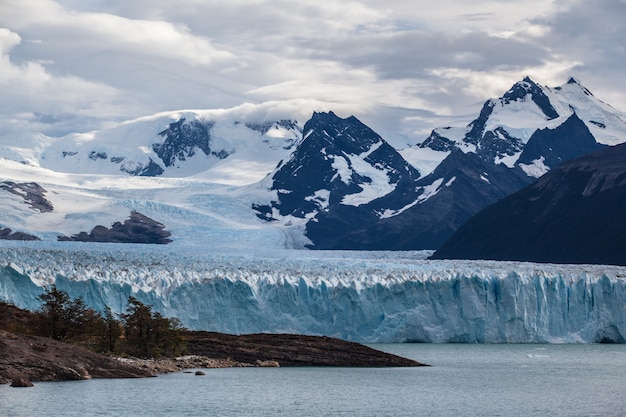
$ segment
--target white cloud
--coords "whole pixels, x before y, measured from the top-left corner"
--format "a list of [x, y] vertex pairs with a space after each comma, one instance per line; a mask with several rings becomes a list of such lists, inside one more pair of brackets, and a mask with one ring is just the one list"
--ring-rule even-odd
[[524, 2], [489, 0], [465, 2], [459, 0], [421, 1], [389, 0], [383, 3], [372, 0], [339, 1], [245, 0], [133, 0], [31, 0], [0, 2], [0, 56], [0, 74], [4, 76], [0, 111], [5, 118], [18, 121], [3, 127], [4, 131], [18, 129], [57, 134], [70, 131], [84, 131], [105, 124], [168, 110], [187, 108], [226, 108], [246, 103], [278, 102], [314, 104], [320, 110], [335, 110], [345, 115], [354, 114], [383, 134], [415, 137], [439, 125], [431, 125], [458, 115], [474, 118], [485, 99], [498, 96], [526, 74], [545, 85], [561, 85], [570, 74], [576, 76], [601, 99], [626, 110], [626, 91], [621, 90], [625, 57], [624, 1], [601, 0], [592, 7], [581, 0], [531, 0]]
[[132, 103], [125, 101], [121, 92], [112, 87], [73, 76], [53, 76], [38, 62], [29, 61], [18, 64], [11, 61], [10, 54], [11, 50], [19, 45], [22, 41], [19, 35], [6, 29], [0, 28], [0, 90], [3, 98], [0, 102], [0, 112], [4, 117], [5, 122], [0, 129], [0, 134], [13, 131], [46, 130], [50, 125], [65, 117], [74, 118], [80, 116], [85, 117], [84, 122], [89, 123], [89, 119], [116, 116], [116, 112], [110, 102], [116, 102], [131, 105]]
[[459, 90], [470, 96], [498, 97], [508, 90], [512, 84], [511, 80], [519, 80], [528, 75], [542, 84], [550, 86], [556, 86], [564, 83], [569, 75], [580, 62], [570, 62], [564, 58], [553, 62], [547, 62], [541, 66], [533, 67], [526, 67], [521, 72], [519, 68], [511, 69], [494, 69], [487, 74], [479, 71], [467, 70], [456, 68], [440, 68], [432, 70], [433, 75], [456, 82]]
[[193, 65], [208, 65], [234, 59], [234, 55], [227, 51], [214, 47], [208, 38], [192, 34], [184, 24], [174, 24], [170, 22], [133, 19], [106, 13], [86, 12], [77, 12], [64, 9], [51, 0], [35, 0], [21, 3], [18, 7], [0, 6], [0, 13], [5, 16], [0, 21], [22, 30], [45, 34], [43, 43], [59, 49], [67, 53], [85, 51], [91, 49], [97, 51], [104, 49], [115, 50], [121, 52], [165, 58], [183, 60]]

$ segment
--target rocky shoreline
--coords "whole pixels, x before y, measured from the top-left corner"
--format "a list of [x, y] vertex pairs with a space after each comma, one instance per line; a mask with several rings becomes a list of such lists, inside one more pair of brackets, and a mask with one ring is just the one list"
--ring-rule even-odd
[[188, 356], [169, 359], [148, 359], [120, 358], [94, 353], [82, 347], [40, 337], [12, 333], [0, 329], [0, 385], [12, 382], [14, 386], [28, 386], [31, 381], [49, 381], [82, 380], [96, 378], [132, 378], [153, 377], [163, 373], [176, 372], [188, 369], [202, 369], [236, 367], [326, 366], [396, 367], [413, 366], [428, 366], [415, 361], [373, 349], [360, 344], [327, 337], [265, 334], [235, 336], [209, 332], [186, 332], [184, 337], [188, 345]]
[[17, 334], [0, 330], [0, 383], [7, 383], [16, 379], [21, 379], [29, 381], [48, 381], [79, 380], [95, 378], [135, 378], [153, 376], [153, 374], [129, 363], [125, 363], [110, 356], [95, 353], [81, 347], [41, 337]]
[[183, 337], [187, 343], [187, 351], [191, 354], [220, 359], [232, 359], [239, 362], [252, 363], [272, 361], [276, 362], [281, 366], [332, 366], [355, 367], [412, 367], [425, 365], [416, 361], [377, 350], [358, 343], [346, 341], [332, 337], [289, 334], [260, 334], [232, 335], [214, 332], [194, 331], [184, 333]]

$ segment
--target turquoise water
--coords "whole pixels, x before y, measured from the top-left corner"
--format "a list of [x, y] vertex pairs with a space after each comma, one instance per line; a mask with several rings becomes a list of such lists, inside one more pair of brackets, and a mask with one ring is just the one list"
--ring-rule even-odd
[[180, 372], [147, 379], [99, 380], [48, 383], [36, 383], [34, 388], [21, 389], [0, 385], [0, 416], [343, 416], [626, 416], [626, 345], [535, 345], [395, 344], [372, 346], [428, 363], [432, 367], [369, 369], [347, 368], [267, 368], [211, 369], [203, 376]]

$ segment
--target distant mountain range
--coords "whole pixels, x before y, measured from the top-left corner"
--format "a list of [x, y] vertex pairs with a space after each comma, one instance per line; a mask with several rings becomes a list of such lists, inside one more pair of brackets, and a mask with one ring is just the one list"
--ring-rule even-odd
[[[0, 187], [0, 229], [9, 230], [4, 236], [27, 236], [48, 240], [66, 240], [75, 235], [95, 240], [94, 233], [128, 224], [125, 219], [140, 216], [148, 234], [158, 228], [158, 243], [180, 244], [203, 244], [208, 240], [218, 247], [242, 248], [252, 246], [328, 249], [391, 250], [439, 249], [470, 218], [488, 206], [524, 188], [567, 161], [615, 145], [626, 141], [626, 116], [595, 97], [574, 78], [559, 87], [547, 88], [527, 78], [517, 83], [500, 98], [487, 100], [476, 118], [465, 126], [437, 128], [411, 148], [397, 149], [354, 116], [343, 118], [331, 112], [316, 112], [302, 126], [293, 115], [260, 106], [220, 110], [170, 112], [134, 120], [106, 130], [57, 138], [37, 137], [19, 141], [4, 138], [0, 148], [1, 181], [14, 186]], [[33, 207], [24, 189], [38, 189], [38, 201], [46, 201], [51, 210], [44, 212]], [[425, 159], [440, 161], [432, 171], [425, 171]], [[132, 241], [145, 241], [132, 230]]]
[[261, 218], [286, 224], [304, 223], [306, 237], [312, 241], [309, 247], [320, 249], [385, 249], [398, 250], [439, 248], [459, 227], [480, 210], [529, 184], [542, 174], [570, 159], [589, 153], [626, 138], [626, 123], [613, 109], [596, 99], [588, 90], [571, 78], [565, 86], [549, 89], [538, 85], [527, 78], [512, 87], [502, 98], [489, 100], [484, 105], [478, 118], [462, 129], [445, 128], [435, 129], [419, 147], [440, 152], [443, 160], [432, 173], [421, 173], [414, 169], [385, 141], [353, 117], [343, 120], [333, 114], [316, 114], [304, 127], [304, 139], [287, 160], [282, 162], [270, 177], [270, 189], [276, 192], [276, 199], [269, 204], [255, 206]]

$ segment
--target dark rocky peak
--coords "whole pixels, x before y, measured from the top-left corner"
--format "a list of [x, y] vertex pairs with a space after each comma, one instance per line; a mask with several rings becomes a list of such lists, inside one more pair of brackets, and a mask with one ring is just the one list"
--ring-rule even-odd
[[526, 98], [526, 95], [535, 93], [541, 91], [541, 87], [537, 84], [531, 79], [527, 76], [521, 81], [517, 82], [504, 94], [502, 98], [505, 102], [515, 101]]
[[577, 85], [584, 93], [585, 94], [589, 96], [593, 96], [593, 94], [576, 79], [574, 77], [570, 77], [567, 82], [568, 85]]
[[486, 124], [496, 104], [496, 101], [492, 99], [485, 101], [478, 118], [471, 122], [468, 126], [470, 129], [466, 135], [464, 139], [465, 142], [477, 145], [481, 138], [484, 132]]
[[532, 100], [542, 111], [549, 119], [553, 119], [559, 117], [559, 115], [552, 105], [549, 99], [544, 92], [543, 88], [537, 84], [528, 77], [525, 77], [522, 81], [515, 83], [512, 88], [505, 93], [501, 100], [503, 104], [508, 104], [511, 102], [516, 101], [525, 100], [528, 95], [530, 95]]
[[281, 127], [288, 130], [301, 131], [303, 130], [297, 125], [297, 120], [282, 119], [278, 121], [273, 121], [253, 123], [245, 123], [245, 126], [249, 129], [257, 131], [264, 135], [265, 134], [271, 130], [269, 129]]
[[532, 164], [538, 160], [543, 159], [543, 164], [551, 169], [555, 168], [564, 162], [595, 151], [603, 148], [606, 146], [598, 143], [583, 121], [574, 112], [567, 120], [557, 127], [553, 129], [547, 128], [538, 130], [531, 136], [517, 162], [517, 164]]
[[311, 118], [304, 126], [304, 138], [309, 139], [315, 131], [316, 134], [312, 136], [317, 140], [324, 141], [333, 147], [347, 154], [357, 155], [366, 152], [376, 143], [382, 141], [381, 137], [371, 129], [353, 116], [344, 119], [337, 116], [333, 111], [327, 113], [321, 112], [314, 112]]
[[152, 149], [161, 159], [166, 167], [173, 166], [177, 161], [184, 161], [195, 154], [198, 148], [206, 155], [213, 155], [224, 159], [228, 154], [223, 154], [224, 151], [216, 152], [212, 152], [210, 145], [211, 136], [210, 131], [215, 122], [201, 122], [197, 120], [186, 122], [186, 118], [182, 118], [177, 121], [170, 123], [169, 127], [158, 134], [165, 140], [161, 143], [156, 143], [152, 145]]
[[[272, 207], [278, 208], [281, 215], [292, 215], [301, 218], [310, 213], [331, 210], [333, 206], [340, 205], [346, 195], [359, 193], [374, 180], [365, 173], [358, 172], [353, 165], [356, 160], [363, 161], [374, 170], [386, 172], [388, 184], [393, 184], [399, 187], [412, 182], [419, 178], [419, 172], [404, 160], [402, 156], [376, 133], [353, 116], [343, 119], [332, 113], [314, 113], [311, 119], [305, 124], [303, 140], [293, 152], [288, 160], [281, 162], [271, 177], [272, 181], [271, 189], [277, 191], [278, 201], [272, 202]], [[271, 207], [255, 206], [256, 210], [261, 213], [260, 217], [271, 220]]]
[[[370, 150], [375, 143], [384, 142], [380, 136], [352, 116], [346, 119], [340, 118], [333, 113], [316, 113], [304, 126], [305, 137], [288, 160], [281, 162], [272, 176], [272, 189], [278, 191], [279, 202], [274, 202], [282, 215], [293, 215], [297, 217], [303, 217], [307, 214], [340, 202], [344, 195], [360, 192], [362, 188], [358, 185], [372, 181], [368, 178], [363, 176], [354, 171], [349, 155], [360, 154]], [[378, 155], [382, 150], [394, 150], [386, 142], [375, 150]], [[339, 174], [337, 164], [346, 168]], [[257, 210], [264, 213], [270, 212], [259, 206]], [[314, 196], [324, 189], [323, 195]], [[374, 152], [367, 157], [373, 157]], [[262, 218], [268, 218], [265, 214]]]
[[429, 148], [436, 151], [440, 151], [447, 152], [451, 151], [456, 148], [455, 142], [445, 137], [435, 130], [433, 130], [426, 140], [419, 145], [420, 148]]
[[521, 140], [510, 135], [502, 127], [491, 132], [486, 132], [486, 125], [493, 111], [496, 106], [505, 106], [514, 102], [527, 100], [529, 96], [533, 102], [537, 105], [549, 120], [559, 117], [559, 115], [550, 102], [542, 87], [537, 84], [527, 76], [523, 80], [516, 83], [499, 100], [493, 99], [487, 100], [484, 104], [478, 118], [471, 122], [468, 126], [469, 129], [463, 140], [467, 143], [473, 144], [477, 146], [477, 153], [486, 160], [513, 154], [520, 151], [523, 146]]

